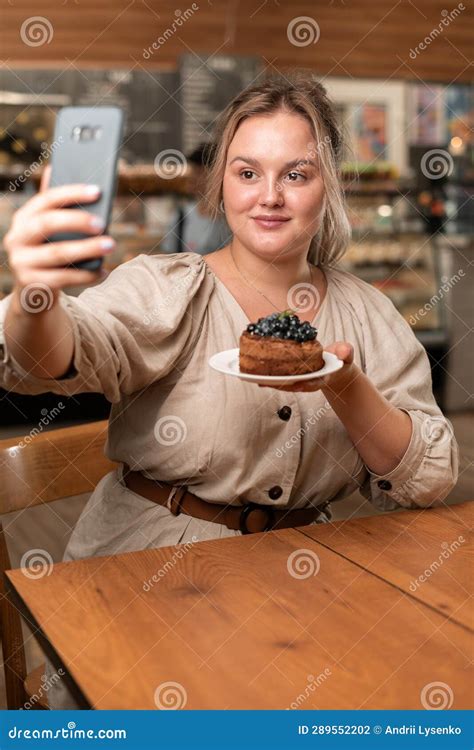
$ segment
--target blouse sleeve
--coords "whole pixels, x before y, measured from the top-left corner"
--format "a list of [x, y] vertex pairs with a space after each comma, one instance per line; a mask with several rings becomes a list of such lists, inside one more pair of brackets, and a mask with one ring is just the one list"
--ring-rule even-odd
[[384, 475], [378, 475], [367, 469], [369, 475], [361, 489], [362, 494], [381, 510], [392, 510], [400, 506], [407, 508], [426, 507], [441, 504], [457, 480], [458, 468], [458, 450], [451, 423], [444, 417], [433, 396], [430, 365], [425, 349], [417, 339], [409, 325], [398, 312], [388, 297], [370, 285], [358, 280], [359, 290], [356, 304], [358, 317], [361, 322], [365, 346], [364, 357], [365, 372], [374, 384], [390, 403], [406, 412], [410, 417], [412, 424], [411, 438], [405, 454], [399, 464], [390, 472]]
[[121, 394], [131, 394], [166, 376], [189, 351], [202, 325], [214, 280], [201, 257], [193, 253], [151, 256], [142, 255], [117, 267], [101, 284], [85, 289], [77, 298], [60, 292], [60, 302], [69, 315], [74, 337], [74, 356], [72, 368], [66, 377], [58, 379], [43, 379], [29, 374], [13, 358], [8, 351], [2, 334], [3, 324], [11, 295], [0, 301], [0, 384], [2, 388], [24, 394], [37, 394], [48, 392], [68, 396], [82, 392], [101, 392], [112, 403], [120, 402]]

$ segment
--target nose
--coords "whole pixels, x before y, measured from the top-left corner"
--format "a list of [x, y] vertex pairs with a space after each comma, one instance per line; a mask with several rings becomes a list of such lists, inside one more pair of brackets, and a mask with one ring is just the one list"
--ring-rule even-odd
[[281, 206], [284, 201], [283, 188], [276, 178], [270, 177], [263, 182], [260, 198], [260, 204], [270, 207], [275, 206]]

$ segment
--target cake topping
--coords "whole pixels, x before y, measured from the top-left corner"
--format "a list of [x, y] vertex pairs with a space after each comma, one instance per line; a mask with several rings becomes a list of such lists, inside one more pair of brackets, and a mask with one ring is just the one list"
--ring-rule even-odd
[[257, 323], [252, 323], [248, 325], [246, 331], [250, 334], [265, 337], [273, 337], [283, 339], [290, 339], [301, 343], [315, 339], [317, 335], [317, 329], [312, 326], [309, 322], [304, 322], [300, 320], [293, 310], [285, 310], [284, 312], [278, 313], [274, 313], [266, 317], [258, 319]]

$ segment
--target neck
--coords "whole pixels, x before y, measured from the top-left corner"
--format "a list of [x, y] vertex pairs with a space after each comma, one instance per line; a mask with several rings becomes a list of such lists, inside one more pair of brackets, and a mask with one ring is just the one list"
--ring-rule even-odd
[[270, 260], [261, 258], [248, 250], [234, 238], [228, 247], [229, 254], [240, 272], [250, 281], [254, 283], [261, 289], [275, 290], [280, 289], [285, 292], [292, 286], [301, 282], [308, 282], [310, 273], [308, 265], [307, 252], [297, 256], [281, 256]]

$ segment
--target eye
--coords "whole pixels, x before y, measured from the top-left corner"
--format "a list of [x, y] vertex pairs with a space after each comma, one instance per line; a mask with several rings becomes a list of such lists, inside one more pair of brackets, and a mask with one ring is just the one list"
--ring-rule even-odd
[[[245, 180], [251, 179], [251, 177], [255, 174], [252, 170], [246, 169], [244, 170], [242, 170], [240, 174], [241, 177], [244, 177]], [[250, 175], [250, 179], [249, 177]]]
[[298, 172], [293, 171], [293, 172], [288, 173], [287, 178], [291, 181], [298, 181], [298, 178], [301, 178], [302, 180], [306, 180], [306, 175], [303, 174]]

